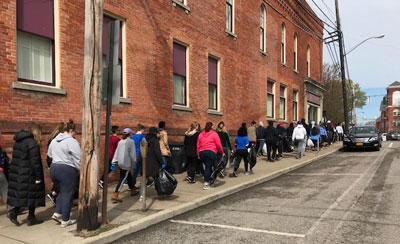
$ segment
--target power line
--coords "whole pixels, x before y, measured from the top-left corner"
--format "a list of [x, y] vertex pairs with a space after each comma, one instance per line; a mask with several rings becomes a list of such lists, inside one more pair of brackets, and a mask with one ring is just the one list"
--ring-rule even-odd
[[333, 22], [325, 13], [316, 3], [314, 0], [311, 1], [314, 3], [314, 4], [321, 12], [335, 27], [336, 23]]
[[[299, 1], [297, 1], [300, 6], [305, 10], [308, 15], [314, 19], [314, 20], [323, 22], [323, 24], [326, 25], [331, 28], [335, 30], [337, 29], [326, 22], [319, 18], [306, 7]], [[323, 27], [328, 33], [330, 31], [326, 29], [324, 25]]]
[[334, 20], [335, 18], [335, 14], [334, 13], [330, 8], [325, 2], [324, 0], [321, 0], [322, 2], [328, 10], [329, 13], [330, 11], [330, 15], [331, 13]]

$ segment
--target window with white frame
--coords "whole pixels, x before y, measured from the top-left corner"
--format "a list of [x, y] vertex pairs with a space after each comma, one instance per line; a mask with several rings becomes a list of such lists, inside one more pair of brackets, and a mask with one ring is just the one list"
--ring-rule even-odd
[[310, 65], [311, 67], [310, 60], [310, 46], [307, 46], [307, 77], [311, 77], [311, 70]]
[[399, 109], [395, 109], [394, 111], [393, 109], [393, 116], [400, 116], [400, 110]]
[[174, 92], [174, 104], [180, 105], [187, 106], [187, 98], [186, 100], [187, 94], [186, 96], [187, 91], [186, 87], [187, 79], [187, 74], [186, 55], [187, 47], [183, 45], [174, 42], [173, 45], [173, 70]]
[[[107, 68], [109, 64], [106, 61], [106, 57], [109, 44], [108, 36], [109, 28], [109, 23], [113, 23], [116, 19], [106, 15], [103, 15], [103, 21], [102, 42], [102, 51], [103, 57], [102, 55], [103, 61], [103, 68]], [[122, 68], [123, 63], [122, 48], [122, 28], [124, 23], [121, 19], [120, 21], [119, 35], [118, 54], [118, 64], [121, 68], [120, 81], [120, 96], [123, 97], [124, 93], [123, 78], [124, 80]]]
[[280, 86], [280, 109], [279, 116], [280, 120], [285, 120], [286, 118], [286, 87], [284, 86]]
[[265, 31], [266, 21], [266, 10], [264, 5], [262, 3], [260, 10], [260, 49], [262, 52], [266, 52], [266, 45], [265, 47], [266, 41], [266, 35]]
[[229, 32], [234, 33], [234, 0], [226, 0], [226, 30]]
[[293, 102], [292, 104], [293, 108], [292, 112], [293, 110], [293, 121], [297, 121], [298, 119], [298, 92], [294, 90], [293, 93]]
[[281, 62], [282, 64], [286, 64], [286, 29], [285, 24], [282, 24], [281, 35]]
[[393, 120], [393, 127], [399, 127], [400, 125], [400, 120], [396, 119], [398, 120]]
[[55, 71], [54, 42], [55, 38], [54, 31], [54, 4], [53, 0], [43, 0], [39, 1], [25, 0], [17, 0], [17, 71], [18, 81], [27, 82], [45, 85], [55, 86]]
[[400, 91], [394, 91], [392, 95], [392, 105], [395, 106], [400, 106]]
[[218, 110], [218, 63], [219, 63], [218, 59], [209, 56], [208, 61], [208, 75], [209, 95], [209, 109], [214, 110]]
[[297, 34], [295, 34], [294, 37], [294, 54], [293, 52], [294, 60], [294, 71], [297, 71]]
[[274, 82], [267, 81], [267, 117], [270, 118], [274, 118], [274, 86]]

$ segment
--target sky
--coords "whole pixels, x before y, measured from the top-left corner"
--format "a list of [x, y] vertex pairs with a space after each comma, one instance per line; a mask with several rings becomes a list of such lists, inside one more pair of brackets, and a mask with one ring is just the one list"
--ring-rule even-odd
[[[362, 44], [346, 55], [347, 57], [350, 78], [361, 86], [361, 90], [367, 93], [367, 96], [374, 95], [385, 95], [386, 91], [386, 87], [395, 81], [400, 81], [400, 67], [399, 63], [400, 57], [400, 0], [339, 0], [339, 10], [343, 34], [344, 35], [346, 51], [350, 50], [364, 40], [370, 37], [384, 34], [386, 37], [379, 39], [371, 39]], [[333, 25], [321, 12], [316, 6], [317, 4], [334, 23], [336, 21], [335, 12], [335, 0], [307, 0], [308, 4], [313, 8], [315, 13], [324, 21], [333, 26]], [[375, 115], [379, 116], [379, 106], [383, 96], [371, 97], [372, 101], [365, 106], [362, 110], [358, 109], [357, 114], [358, 118], [365, 116], [369, 119], [373, 119]], [[324, 63], [333, 63], [325, 44], [324, 47]], [[325, 37], [329, 36], [325, 33]]]

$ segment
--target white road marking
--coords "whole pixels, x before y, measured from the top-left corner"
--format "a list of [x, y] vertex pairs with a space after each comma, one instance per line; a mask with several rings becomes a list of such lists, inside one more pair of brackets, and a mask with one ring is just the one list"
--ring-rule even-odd
[[391, 148], [393, 144], [393, 143], [394, 142], [390, 143], [389, 148]]
[[321, 173], [288, 173], [288, 175], [299, 176], [360, 176], [363, 174], [337, 174]]
[[302, 234], [289, 233], [272, 231], [257, 229], [242, 227], [224, 225], [208, 223], [196, 222], [185, 221], [179, 220], [170, 220], [170, 222], [175, 223], [191, 225], [205, 226], [216, 227], [226, 229], [240, 230], [242, 231], [255, 232], [267, 234], [277, 235], [284, 236], [295, 237], [300, 238], [304, 238], [305, 236], [306, 235]]
[[[354, 183], [347, 188], [345, 192], [341, 193], [343, 194], [337, 198], [334, 203], [329, 206], [329, 207], [320, 217], [307, 232], [306, 235], [311, 235], [314, 231], [324, 219], [326, 219], [333, 209], [335, 209], [339, 204], [360, 181], [361, 179], [365, 178], [368, 172], [373, 166], [378, 165], [382, 162], [384, 157], [387, 152], [388, 151], [382, 151], [380, 154], [374, 161], [360, 176]], [[377, 170], [375, 168], [374, 172]], [[374, 177], [370, 177], [371, 179]]]

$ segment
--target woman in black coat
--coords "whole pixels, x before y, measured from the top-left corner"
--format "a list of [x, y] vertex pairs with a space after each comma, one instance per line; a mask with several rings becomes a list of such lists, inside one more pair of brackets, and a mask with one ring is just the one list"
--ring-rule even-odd
[[29, 207], [29, 213], [27, 221], [28, 226], [39, 224], [44, 221], [35, 218], [35, 208], [41, 206], [45, 206], [45, 190], [43, 169], [39, 146], [41, 138], [41, 130], [39, 126], [35, 124], [33, 124], [28, 131], [22, 130], [14, 136], [15, 143], [13, 149], [13, 153], [12, 162], [10, 166], [9, 173], [8, 199], [7, 203], [9, 206], [9, 219], [17, 226], [20, 224], [17, 219], [17, 213], [21, 207]]
[[160, 147], [157, 128], [153, 127], [151, 127], [147, 136], [146, 135], [146, 140], [148, 143], [148, 147], [146, 163], [146, 177], [150, 177], [157, 178], [161, 167], [165, 167], [162, 157]]

